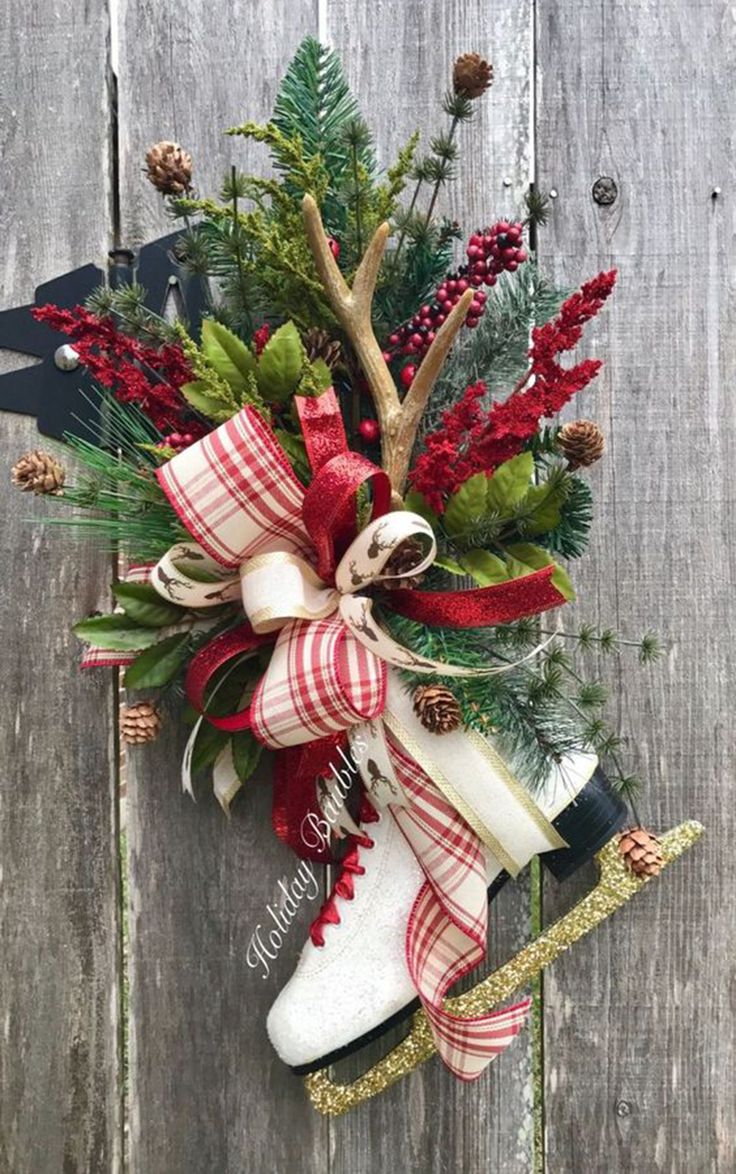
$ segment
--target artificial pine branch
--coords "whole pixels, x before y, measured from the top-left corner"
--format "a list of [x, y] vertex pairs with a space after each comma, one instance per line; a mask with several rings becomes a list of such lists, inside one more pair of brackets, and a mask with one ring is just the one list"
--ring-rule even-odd
[[93, 290], [84, 303], [86, 309], [100, 317], [112, 316], [118, 320], [129, 335], [147, 344], [157, 345], [175, 341], [175, 332], [173, 326], [146, 306], [147, 291], [137, 283], [128, 283], [114, 289], [106, 285], [102, 285]]
[[[319, 160], [328, 180], [323, 215], [327, 226], [336, 230], [344, 226], [345, 211], [336, 197], [348, 179], [352, 165], [351, 150], [345, 136], [346, 128], [360, 118], [360, 111], [344, 77], [341, 63], [336, 54], [313, 38], [307, 38], [300, 45], [283, 79], [275, 101], [272, 123], [288, 139], [299, 137], [305, 161]], [[375, 177], [376, 162], [369, 136], [357, 149], [357, 161], [371, 179]]]

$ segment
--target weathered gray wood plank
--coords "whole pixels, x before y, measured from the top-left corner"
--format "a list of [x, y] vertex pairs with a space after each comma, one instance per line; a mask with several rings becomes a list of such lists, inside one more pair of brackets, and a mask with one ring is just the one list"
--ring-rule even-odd
[[[122, 1127], [119, 1040], [119, 944], [113, 683], [110, 677], [77, 673], [78, 644], [69, 629], [75, 619], [106, 603], [109, 572], [106, 557], [66, 531], [43, 527], [51, 506], [9, 489], [9, 469], [20, 454], [40, 443], [33, 418], [3, 414], [0, 429], [0, 466], [3, 471], [0, 609], [3, 685], [0, 697], [0, 1007], [0, 1169], [18, 1174], [112, 1171], [120, 1168]], [[0, 185], [0, 307], [31, 301], [35, 285], [90, 261], [101, 261], [108, 243], [108, 205], [107, 6], [97, 0], [82, 7], [68, 0], [33, 4], [7, 0], [0, 26]]]
[[[732, 472], [736, 443], [734, 403], [734, 303], [728, 275], [734, 235], [732, 110], [724, 83], [736, 65], [730, 4], [560, 4], [545, 0], [539, 6], [539, 171], [541, 187], [559, 191], [551, 224], [543, 237], [544, 258], [570, 281], [616, 263], [621, 287], [594, 333], [591, 351], [608, 359], [607, 371], [577, 410], [601, 422], [609, 436], [608, 456], [591, 476], [599, 499], [593, 550], [578, 575], [582, 601], [577, 616], [602, 617], [631, 634], [653, 625], [665, 635], [671, 648], [662, 665], [644, 673], [626, 662], [612, 675], [618, 710], [649, 786], [640, 804], [642, 819], [661, 828], [693, 815], [707, 826], [707, 840], [594, 936], [556, 964], [545, 984], [547, 1168], [556, 1173], [643, 1170], [701, 1174], [735, 1169], [733, 906], [730, 857], [734, 831], [734, 768], [727, 632], [732, 628], [731, 567], [734, 533]], [[620, 195], [609, 209], [594, 204], [590, 187], [601, 174], [615, 178]], [[546, 910], [551, 918], [570, 897], [549, 887]]]
[[[460, 130], [459, 180], [439, 200], [437, 209], [456, 218], [468, 232], [519, 208], [530, 179], [530, 145], [529, 133], [531, 4], [506, 2], [420, 3], [356, 5], [346, 0], [327, 0], [325, 33], [343, 57], [346, 72], [375, 134], [380, 160], [388, 164], [416, 127], [422, 131], [422, 150], [447, 121], [440, 104], [450, 82], [453, 59], [461, 52], [477, 50], [494, 62], [497, 81], [477, 107], [476, 121]], [[404, 1169], [423, 1171], [487, 1169], [525, 1174], [532, 1169], [533, 1120], [532, 1116], [531, 1039], [528, 1031], [475, 1085], [460, 1085], [436, 1059], [377, 1099], [332, 1123], [332, 1168], [339, 1174], [360, 1174], [399, 1165]], [[507, 886], [495, 902], [490, 928], [492, 962], [504, 961], [525, 942], [529, 929], [529, 895], [527, 877]], [[337, 1066], [338, 1079], [354, 1077], [387, 1049], [383, 1040], [358, 1057]]]
[[[129, 791], [131, 1036], [131, 1169], [142, 1174], [240, 1174], [244, 1171], [326, 1169], [328, 1124], [311, 1109], [300, 1082], [281, 1065], [266, 1038], [266, 1012], [289, 975], [315, 907], [306, 908], [266, 981], [245, 963], [248, 941], [276, 893], [279, 877], [294, 875], [298, 861], [276, 841], [270, 826], [270, 788], [267, 771], [235, 804], [229, 825], [210, 795], [196, 805], [180, 791], [179, 774], [183, 737], [173, 716], [159, 742], [147, 752], [132, 754]], [[147, 240], [168, 228], [155, 195], [139, 172], [147, 145], [161, 138], [177, 138], [194, 154], [197, 189], [216, 193], [231, 161], [258, 171], [267, 166], [267, 155], [221, 135], [221, 130], [248, 117], [267, 118], [279, 79], [302, 36], [317, 31], [316, 4], [275, 3], [189, 5], [173, 14], [170, 6], [128, 0], [122, 15], [120, 51], [121, 207], [124, 240]]]

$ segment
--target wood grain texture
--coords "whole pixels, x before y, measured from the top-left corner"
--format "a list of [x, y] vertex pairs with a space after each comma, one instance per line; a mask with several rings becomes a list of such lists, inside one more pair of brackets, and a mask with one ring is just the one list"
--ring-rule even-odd
[[[230, 825], [207, 790], [197, 805], [181, 793], [179, 773], [183, 743], [180, 718], [171, 717], [165, 734], [154, 747], [132, 755], [129, 788], [131, 1041], [130, 1162], [134, 1174], [229, 1174], [326, 1168], [328, 1124], [309, 1105], [301, 1083], [278, 1061], [264, 1030], [267, 1011], [291, 972], [316, 906], [305, 906], [267, 980], [246, 965], [247, 942], [259, 923], [268, 923], [267, 904], [274, 900], [279, 878], [293, 876], [299, 861], [276, 841], [270, 826], [270, 788], [267, 768], [235, 805]], [[317, 31], [316, 4], [223, 2], [173, 11], [170, 5], [128, 1], [122, 12], [120, 55], [121, 216], [125, 240], [146, 240], [167, 229], [158, 198], [139, 172], [146, 147], [158, 138], [177, 138], [194, 154], [197, 189], [215, 194], [231, 162], [258, 172], [268, 161], [262, 150], [219, 135], [221, 130], [248, 117], [266, 119], [285, 68], [302, 36]]]
[[120, 0], [119, 87], [121, 212], [122, 233], [128, 245], [148, 241], [172, 229], [161, 199], [142, 174], [146, 149], [160, 139], [176, 139], [194, 155], [194, 184], [199, 193], [216, 196], [232, 164], [260, 173], [267, 171], [267, 150], [223, 135], [225, 130], [248, 119], [267, 120], [280, 79], [303, 36], [318, 34], [317, 0], [222, 0], [202, 5], [195, 0], [175, 5], [169, 0]]
[[[5, 490], [0, 499], [2, 690], [0, 694], [0, 992], [0, 1169], [17, 1174], [69, 1174], [120, 1169], [122, 1125], [119, 1061], [119, 933], [115, 803], [114, 698], [111, 678], [76, 673], [79, 645], [69, 630], [73, 620], [108, 602], [108, 559], [66, 531], [43, 526], [54, 505], [9, 489], [9, 469], [20, 454], [40, 443], [33, 418], [2, 414], [0, 460]], [[107, 8], [99, 1], [81, 7], [70, 0], [45, 0], [33, 5], [7, 0], [0, 26], [0, 241], [0, 308], [31, 301], [35, 285], [105, 255], [108, 227]]]
[[[539, 6], [539, 185], [560, 192], [542, 247], [545, 260], [570, 282], [614, 264], [620, 269], [620, 289], [592, 333], [591, 352], [607, 359], [606, 371], [576, 410], [601, 422], [609, 438], [607, 459], [591, 474], [599, 505], [593, 548], [577, 575], [582, 601], [576, 617], [601, 618], [633, 635], [652, 625], [665, 636], [670, 650], [662, 664], [644, 673], [625, 661], [611, 674], [617, 715], [632, 740], [632, 758], [650, 784], [640, 804], [642, 819], [661, 828], [692, 816], [706, 824], [706, 840], [592, 938], [556, 964], [545, 985], [547, 1168], [557, 1174], [610, 1170], [702, 1174], [735, 1169], [733, 900], [731, 850], [734, 833], [734, 757], [729, 639], [733, 624], [734, 493], [731, 473], [736, 453], [736, 412], [733, 399], [735, 311], [730, 265], [734, 236], [734, 149], [725, 83], [736, 66], [733, 11], [730, 4], [581, 3], [573, 7], [545, 0]], [[610, 208], [596, 206], [590, 188], [601, 174], [615, 178], [620, 196]], [[571, 898], [550, 886], [546, 905], [550, 918]]]
[[270, 975], [247, 967], [248, 941], [258, 925], [270, 926], [267, 904], [275, 902], [279, 877], [292, 878], [298, 865], [293, 854], [276, 841], [270, 828], [270, 781], [266, 770], [237, 801], [229, 824], [211, 795], [203, 795], [197, 804], [181, 793], [178, 775], [185, 738], [181, 730], [180, 708], [169, 713], [166, 730], [152, 747], [131, 753], [127, 838], [130, 846], [130, 1169], [137, 1174], [198, 1174], [324, 1168], [328, 1125], [308, 1105], [301, 1082], [278, 1060], [266, 1036], [265, 1019], [273, 999], [288, 977], [316, 906], [307, 904], [299, 921], [294, 923]]
[[[422, 150], [427, 151], [429, 139], [448, 123], [440, 102], [451, 80], [452, 62], [459, 53], [477, 49], [493, 60], [497, 81], [476, 107], [474, 123], [460, 129], [458, 179], [442, 196], [437, 209], [457, 219], [468, 232], [518, 208], [530, 181], [530, 59], [531, 7], [528, 3], [411, 1], [401, 4], [356, 5], [346, 0], [328, 0], [323, 35], [340, 53], [349, 80], [375, 135], [380, 161], [387, 165], [415, 128], [422, 130]], [[531, 1038], [528, 1031], [474, 1085], [460, 1085], [435, 1058], [407, 1080], [332, 1124], [332, 1168], [339, 1174], [364, 1174], [396, 1164], [409, 1171], [489, 1170], [528, 1174], [532, 1167], [533, 1123], [532, 1119]], [[527, 876], [506, 887], [495, 901], [490, 926], [491, 964], [504, 961], [524, 943], [529, 931], [529, 891]], [[335, 1074], [339, 1080], [354, 1077], [387, 1049], [383, 1040], [353, 1060], [340, 1063]]]

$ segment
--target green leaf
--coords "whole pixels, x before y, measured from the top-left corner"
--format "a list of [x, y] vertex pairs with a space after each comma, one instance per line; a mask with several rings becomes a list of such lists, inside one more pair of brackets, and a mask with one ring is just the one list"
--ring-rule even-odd
[[310, 363], [311, 371], [315, 385], [322, 391], [328, 390], [333, 384], [333, 379], [332, 372], [324, 359], [318, 357]]
[[483, 517], [488, 512], [487, 501], [487, 491], [489, 479], [485, 473], [478, 473], [468, 479], [450, 499], [446, 508], [443, 520], [444, 527], [449, 535], [457, 535], [470, 528], [474, 522]]
[[436, 529], [438, 524], [438, 516], [431, 508], [422, 494], [412, 488], [404, 497], [404, 505], [407, 510], [416, 513]]
[[73, 627], [74, 634], [84, 642], [101, 649], [115, 651], [135, 651], [147, 648], [155, 643], [157, 637], [154, 629], [140, 625], [126, 615], [105, 615], [103, 616], [93, 616], [78, 622]]
[[220, 730], [206, 720], [203, 721], [196, 738], [192, 754], [191, 767], [193, 773], [198, 773], [214, 763], [220, 752], [228, 742], [230, 736], [228, 732]]
[[510, 577], [514, 578], [522, 576], [552, 564], [555, 568], [551, 581], [566, 600], [573, 600], [575, 596], [575, 591], [567, 573], [551, 556], [546, 550], [532, 544], [520, 543], [507, 547], [506, 552], [509, 557], [508, 565]]
[[233, 734], [231, 745], [235, 769], [241, 783], [245, 783], [253, 774], [258, 764], [263, 748], [262, 744], [258, 741], [250, 731]]
[[534, 465], [532, 452], [524, 452], [503, 463], [497, 468], [488, 481], [486, 500], [488, 512], [493, 512], [502, 517], [508, 517], [528, 493]]
[[561, 518], [561, 507], [566, 495], [564, 486], [550, 487], [546, 482], [532, 487], [528, 492], [522, 503], [523, 522], [524, 532], [533, 535], [542, 534], [554, 529], [558, 526]]
[[169, 637], [147, 649], [132, 663], [125, 673], [124, 682], [126, 688], [136, 689], [141, 688], [153, 688], [165, 685], [177, 675], [189, 658], [189, 633], [181, 633]]
[[465, 576], [469, 573], [460, 563], [447, 556], [440, 556], [435, 558], [434, 565], [453, 574], [461, 576]]
[[507, 564], [503, 560], [489, 552], [480, 550], [473, 550], [462, 556], [461, 560], [462, 566], [480, 586], [488, 586], [507, 581], [509, 577]]
[[275, 429], [274, 432], [280, 445], [286, 454], [296, 474], [304, 484], [308, 484], [311, 478], [311, 468], [306, 453], [306, 447], [303, 438], [283, 429]]
[[201, 380], [196, 380], [183, 385], [180, 389], [181, 393], [190, 405], [207, 418], [218, 423], [224, 422], [232, 416], [232, 409], [210, 394], [211, 390], [208, 384]]
[[248, 376], [256, 371], [256, 361], [251, 351], [236, 335], [225, 326], [212, 319], [204, 319], [202, 326], [202, 349], [206, 359], [220, 377], [224, 379], [234, 391], [242, 396], [248, 391], [249, 383]]
[[259, 389], [266, 399], [279, 401], [288, 398], [295, 390], [300, 378], [305, 359], [305, 351], [296, 327], [292, 322], [287, 322], [273, 334], [261, 353], [257, 368], [257, 380]]
[[143, 583], [121, 583], [113, 585], [113, 594], [127, 616], [146, 627], [159, 628], [176, 622], [186, 615], [186, 610], [164, 600], [151, 585]]

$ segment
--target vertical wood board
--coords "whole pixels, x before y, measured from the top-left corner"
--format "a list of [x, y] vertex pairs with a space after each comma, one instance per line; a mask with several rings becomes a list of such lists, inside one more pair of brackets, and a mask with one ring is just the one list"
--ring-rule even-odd
[[[119, 1170], [122, 1137], [119, 1056], [119, 933], [115, 803], [114, 698], [111, 677], [77, 673], [80, 646], [69, 630], [73, 621], [108, 603], [109, 559], [77, 534], [43, 525], [60, 507], [10, 488], [10, 468], [25, 450], [48, 444], [38, 437], [34, 418], [5, 413], [0, 421], [0, 465], [5, 483], [0, 505], [2, 690], [0, 694], [0, 1084], [0, 1169], [18, 1174]], [[108, 243], [110, 125], [107, 88], [108, 18], [105, 4], [42, 0], [33, 6], [10, 0], [3, 7], [0, 49], [0, 310], [32, 301], [35, 285], [89, 262], [101, 263]], [[31, 361], [23, 356], [0, 351], [0, 370], [9, 371]]]
[[[632, 740], [622, 754], [648, 782], [639, 805], [643, 822], [663, 828], [692, 816], [706, 824], [706, 839], [599, 932], [554, 966], [545, 986], [547, 1165], [557, 1173], [642, 1169], [692, 1174], [733, 1170], [736, 1158], [734, 1083], [731, 846], [734, 832], [734, 780], [729, 633], [733, 623], [732, 574], [734, 531], [732, 474], [736, 442], [734, 400], [734, 303], [730, 265], [734, 234], [732, 115], [725, 85], [736, 63], [731, 5], [577, 4], [540, 3], [537, 49], [539, 76], [538, 164], [541, 188], [559, 192], [542, 248], [545, 261], [570, 284], [614, 264], [619, 270], [619, 289], [590, 334], [590, 353], [606, 358], [605, 372], [569, 414], [597, 418], [608, 436], [608, 455], [590, 474], [598, 502], [593, 547], [575, 576], [582, 600], [569, 622], [598, 618], [630, 636], [655, 627], [667, 643], [667, 655], [651, 670], [639, 671], [634, 656], [600, 666], [613, 685], [612, 714]], [[596, 204], [591, 189], [600, 175], [614, 178], [619, 196], [609, 207]], [[551, 918], [580, 886], [574, 881], [565, 893], [549, 885], [546, 914]]]

